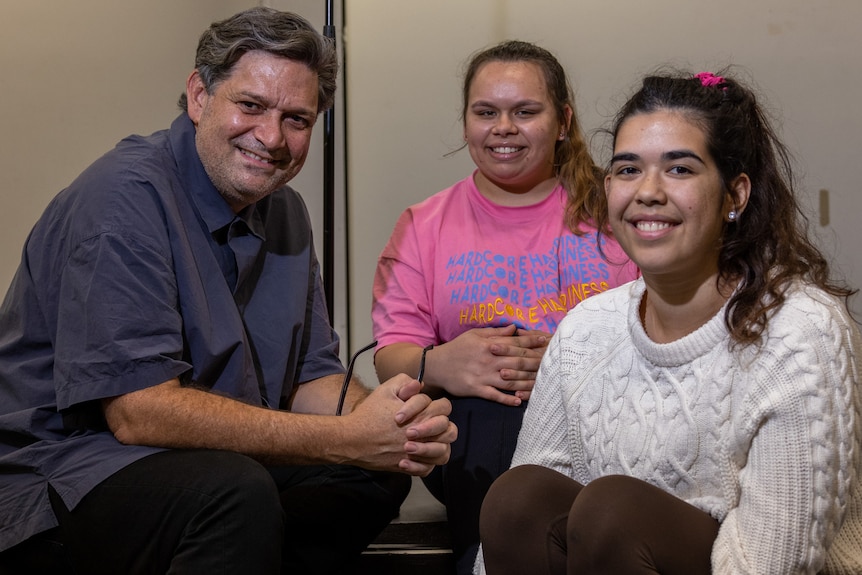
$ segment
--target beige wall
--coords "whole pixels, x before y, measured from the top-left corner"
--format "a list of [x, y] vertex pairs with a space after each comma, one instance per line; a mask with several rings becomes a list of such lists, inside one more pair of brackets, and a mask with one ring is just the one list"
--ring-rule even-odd
[[[858, 73], [862, 44], [857, 30], [862, 23], [862, 3], [857, 0], [595, 0], [439, 0], [432, 2], [396, 0], [348, 0], [346, 7], [348, 68], [347, 72], [351, 271], [351, 332], [354, 348], [370, 340], [370, 289], [376, 257], [386, 241], [397, 216], [407, 206], [468, 175], [473, 167], [465, 150], [448, 159], [442, 156], [460, 145], [459, 97], [461, 67], [473, 51], [511, 37], [537, 42], [556, 53], [575, 83], [579, 112], [586, 130], [602, 127], [641, 74], [667, 62], [700, 71], [735, 63], [749, 70], [782, 121], [784, 137], [799, 157], [804, 187], [813, 200], [821, 187], [831, 190], [831, 226], [819, 229], [817, 213], [811, 214], [824, 246], [856, 287], [862, 287], [862, 260], [857, 249], [862, 240], [858, 219], [862, 212], [862, 197], [857, 168], [862, 147], [862, 77]], [[369, 360], [358, 367], [366, 379], [375, 377]], [[854, 307], [862, 314], [862, 302], [857, 296]]]
[[[468, 174], [472, 165], [465, 151], [446, 159], [442, 156], [460, 145], [459, 90], [461, 66], [471, 52], [510, 36], [535, 41], [554, 51], [573, 76], [583, 123], [589, 130], [602, 125], [639, 74], [667, 61], [707, 70], [732, 62], [748, 67], [783, 120], [785, 137], [801, 160], [806, 190], [831, 190], [831, 226], [821, 229], [825, 245], [856, 287], [862, 286], [862, 261], [854, 247], [862, 244], [856, 219], [862, 212], [855, 167], [862, 144], [862, 78], [856, 72], [862, 45], [855, 32], [862, 19], [862, 3], [857, 0], [577, 0], [435, 0], [347, 0], [343, 46], [347, 46], [350, 231], [346, 244], [351, 256], [349, 278], [342, 273], [344, 250], [343, 206], [336, 204], [336, 329], [346, 335], [346, 284], [350, 281], [351, 348], [370, 342], [370, 285], [376, 258], [401, 210]], [[167, 126], [177, 113], [175, 101], [193, 64], [193, 52], [200, 32], [212, 21], [261, 2], [250, 0], [148, 0], [142, 3], [113, 0], [46, 0], [39, 2], [4, 0], [0, 5], [0, 124], [4, 133], [0, 163], [0, 196], [6, 209], [0, 210], [0, 294], [4, 293], [15, 270], [25, 236], [49, 200], [95, 158], [128, 133], [148, 133]], [[320, 137], [318, 125], [313, 154], [294, 185], [303, 192], [317, 226], [322, 219]], [[303, 13], [320, 28], [324, 15], [323, 0], [271, 0], [262, 3]], [[359, 374], [374, 380], [369, 361], [360, 364]], [[336, 179], [338, 192], [346, 179], [340, 170]], [[339, 143], [346, 133], [338, 126], [336, 132]], [[320, 252], [322, 231], [315, 231]]]

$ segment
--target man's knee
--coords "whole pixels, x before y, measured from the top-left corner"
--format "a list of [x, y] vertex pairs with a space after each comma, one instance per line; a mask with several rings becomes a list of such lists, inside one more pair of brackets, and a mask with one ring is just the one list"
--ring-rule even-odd
[[[279, 495], [273, 479], [264, 466], [252, 458], [235, 452], [215, 450], [170, 450], [152, 455], [139, 462], [141, 467], [127, 471], [135, 476], [133, 480], [146, 482], [146, 478], [151, 478], [159, 484], [153, 491], [168, 490], [185, 499], [189, 505], [222, 507], [226, 509], [233, 509], [245, 515], [255, 516], [259, 512], [258, 520], [280, 511]], [[124, 469], [105, 483], [128, 487], [128, 479], [123, 475]], [[141, 489], [145, 494], [151, 490]]]
[[[60, 526], [53, 532], [64, 557], [81, 573], [130, 572], [140, 570], [165, 571], [178, 561], [190, 570], [204, 571], [213, 565], [213, 549], [219, 549], [217, 564], [247, 565], [251, 559], [277, 566], [280, 551], [283, 516], [276, 487], [265, 468], [250, 458], [231, 452], [203, 450], [168, 450], [148, 456], [122, 469], [98, 485], [72, 510], [67, 508], [58, 494], [49, 488], [49, 497]], [[42, 541], [47, 534], [35, 536], [22, 550]], [[29, 566], [33, 557], [24, 557]]]
[[375, 474], [375, 482], [380, 486], [384, 493], [384, 497], [397, 511], [408, 495], [412, 486], [412, 481], [410, 476], [400, 473], [388, 473], [383, 472]]
[[271, 476], [263, 465], [248, 457], [237, 453], [214, 451], [205, 472], [211, 473], [214, 480], [211, 484], [212, 495], [218, 504], [230, 507], [247, 517], [251, 517], [258, 521], [270, 516], [272, 522], [281, 522], [281, 508], [278, 490]]

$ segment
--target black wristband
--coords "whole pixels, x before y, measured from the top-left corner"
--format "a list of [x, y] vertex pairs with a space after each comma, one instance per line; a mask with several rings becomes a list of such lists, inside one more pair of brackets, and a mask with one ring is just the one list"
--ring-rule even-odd
[[434, 347], [433, 343], [429, 345], [422, 349], [422, 351], [417, 379], [421, 383], [424, 376], [426, 361], [426, 353]]

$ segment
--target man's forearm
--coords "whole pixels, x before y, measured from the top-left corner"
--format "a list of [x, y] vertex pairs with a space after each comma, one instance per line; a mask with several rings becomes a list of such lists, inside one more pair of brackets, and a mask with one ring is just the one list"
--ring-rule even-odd
[[[289, 410], [294, 413], [335, 415], [344, 379], [344, 375], [330, 375], [296, 386], [289, 402]], [[347, 414], [351, 412], [354, 406], [369, 394], [369, 390], [362, 385], [357, 378], [353, 378], [348, 388], [343, 407], [342, 414]]]
[[[332, 402], [330, 413], [334, 413], [338, 393], [322, 394], [316, 405], [311, 399], [313, 394], [297, 393], [294, 402], [298, 400], [303, 413], [293, 413], [257, 407], [199, 389], [182, 387], [176, 379], [163, 384], [104, 401], [105, 413], [109, 426], [118, 440], [124, 443], [174, 448], [204, 448], [229, 450], [243, 453], [268, 464], [299, 464], [344, 463], [352, 459], [352, 434], [346, 429], [348, 422], [340, 418], [310, 414], [309, 410]], [[327, 381], [320, 388], [334, 390], [335, 381]], [[305, 385], [316, 386], [318, 382], [311, 382]]]

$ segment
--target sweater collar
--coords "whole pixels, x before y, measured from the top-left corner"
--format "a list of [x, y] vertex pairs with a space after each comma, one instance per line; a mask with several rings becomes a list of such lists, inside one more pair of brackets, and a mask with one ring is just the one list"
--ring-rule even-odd
[[660, 367], [676, 367], [690, 362], [709, 353], [721, 345], [729, 345], [729, 334], [724, 319], [727, 303], [723, 306], [708, 322], [693, 332], [673, 342], [661, 344], [653, 341], [647, 334], [640, 318], [639, 310], [646, 288], [643, 277], [633, 282], [628, 312], [628, 326], [635, 348], [651, 363]]

